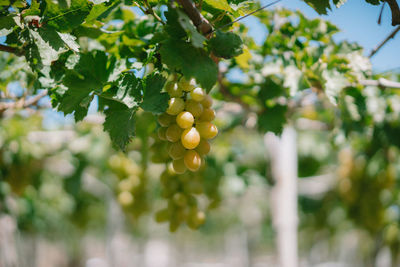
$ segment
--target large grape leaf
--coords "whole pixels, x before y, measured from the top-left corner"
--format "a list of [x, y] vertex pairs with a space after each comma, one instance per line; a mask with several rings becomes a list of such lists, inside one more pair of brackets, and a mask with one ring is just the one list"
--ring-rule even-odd
[[[82, 120], [86, 116], [88, 108], [94, 94], [95, 93], [101, 95], [102, 89], [108, 82], [110, 75], [115, 75], [114, 71], [117, 65], [118, 64], [109, 64], [109, 62], [115, 63], [114, 57], [108, 58], [104, 51], [94, 51], [90, 53], [76, 55], [72, 55], [67, 59], [65, 75], [62, 80], [62, 85], [60, 86], [63, 90], [58, 89], [53, 96], [53, 106], [55, 106], [66, 114], [74, 113], [76, 121]], [[107, 98], [122, 98], [121, 93], [117, 91], [115, 96], [110, 96]], [[128, 101], [127, 99], [123, 98], [119, 101]]]
[[126, 105], [113, 101], [109, 101], [108, 107], [105, 111], [106, 118], [104, 124], [104, 130], [108, 132], [112, 141], [116, 146], [122, 150], [124, 150], [126, 146], [135, 133], [135, 124], [134, 115], [137, 109], [129, 109]]
[[144, 79], [143, 84], [143, 88], [144, 92], [143, 101], [141, 107], [146, 111], [157, 113], [162, 113], [167, 109], [168, 105], [168, 100], [169, 98], [168, 93], [162, 92], [161, 91], [166, 81], [164, 77], [158, 74], [152, 74], [154, 75], [149, 75]]
[[162, 61], [165, 64], [172, 70], [180, 71], [188, 78], [194, 77], [201, 86], [207, 90], [210, 90], [216, 82], [218, 71], [217, 66], [213, 60], [202, 50], [194, 47], [189, 43], [182, 41], [169, 39], [163, 43], [160, 50]]

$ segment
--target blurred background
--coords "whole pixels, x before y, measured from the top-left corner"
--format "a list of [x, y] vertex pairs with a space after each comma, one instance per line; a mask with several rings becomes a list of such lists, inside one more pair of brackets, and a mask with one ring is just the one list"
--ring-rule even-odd
[[[312, 94], [301, 98], [302, 105], [294, 114], [280, 137], [270, 133], [264, 134], [258, 130], [256, 114], [245, 111], [241, 105], [218, 100], [221, 96], [213, 90], [219, 135], [213, 142], [206, 170], [189, 182], [189, 189], [199, 193], [199, 205], [207, 208], [205, 223], [196, 231], [184, 226], [170, 234], [168, 224], [155, 222], [156, 212], [166, 206], [160, 176], [164, 167], [161, 163], [163, 155], [154, 133], [157, 126], [156, 119], [151, 114], [139, 113], [137, 135], [125, 153], [114, 150], [108, 136], [103, 130], [103, 117], [97, 114], [97, 103], [91, 105], [89, 117], [77, 124], [70, 115], [65, 117], [51, 108], [51, 98], [43, 97], [31, 108], [4, 110], [0, 112], [0, 267], [7, 267], [81, 267], [176, 267], [197, 267], [336, 266], [400, 266], [400, 180], [399, 135], [390, 128], [381, 129], [389, 141], [375, 142], [371, 135], [338, 133], [334, 125], [336, 111]], [[359, 0], [350, 2], [323, 18], [345, 30], [333, 36], [335, 40], [357, 42], [366, 49], [362, 52], [366, 55], [394, 28], [389, 25], [389, 9], [385, 10], [386, 21], [379, 27], [376, 22], [380, 10]], [[3, 95], [17, 98], [26, 94], [29, 77], [9, 68], [10, 56], [2, 52], [0, 56], [0, 76]], [[372, 72], [388, 73], [389, 77], [399, 80], [400, 42], [398, 37], [389, 43], [372, 59]], [[269, 34], [260, 17], [250, 17], [242, 22], [248, 27], [248, 35], [261, 45]], [[228, 66], [227, 79], [232, 87], [251, 78], [252, 74]], [[318, 15], [301, 1], [281, 1], [280, 8], [299, 9], [312, 19]], [[392, 104], [394, 120], [398, 122], [400, 110], [399, 94]], [[23, 62], [15, 58], [14, 66], [24, 67]], [[144, 15], [137, 10], [133, 10], [138, 18]], [[376, 94], [376, 89], [370, 87], [369, 94]]]

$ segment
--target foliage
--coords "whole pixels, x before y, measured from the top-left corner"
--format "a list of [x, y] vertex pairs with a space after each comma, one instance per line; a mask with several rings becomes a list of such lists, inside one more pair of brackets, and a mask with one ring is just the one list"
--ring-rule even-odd
[[[224, 177], [250, 185], [254, 177], [270, 177], [259, 144], [250, 144], [251, 152], [237, 142], [249, 143], [248, 131], [258, 142], [268, 130], [279, 135], [288, 123], [302, 132], [307, 125], [320, 125], [320, 134], [306, 132], [312, 141], [307, 153], [300, 150], [300, 176], [316, 175], [340, 165], [337, 185], [316, 200], [302, 195], [300, 201], [303, 219], [316, 228], [326, 225], [331, 229], [335, 227], [327, 215], [333, 210], [343, 210], [346, 218], [374, 238], [384, 239], [395, 255], [398, 251], [398, 216], [393, 215], [393, 209], [398, 209], [399, 143], [399, 94], [393, 89], [362, 85], [363, 80], [385, 77], [372, 72], [371, 64], [357, 43], [335, 42], [333, 37], [339, 28], [321, 19], [308, 19], [301, 12], [282, 9], [255, 13], [257, 21], [266, 26], [265, 41], [259, 45], [250, 37], [246, 26], [239, 23], [223, 26], [259, 6], [251, 1], [195, 1], [215, 31], [203, 35], [192, 21], [190, 15], [178, 4], [171, 5], [168, 1], [96, 1], [73, 0], [69, 2], [33, 1], [29, 4], [23, 1], [1, 1], [0, 35], [5, 37], [4, 43], [15, 53], [0, 53], [0, 89], [3, 97], [11, 99], [10, 87], [22, 88], [22, 95], [35, 95], [42, 89], [48, 89], [52, 106], [66, 115], [71, 113], [77, 122], [87, 118], [90, 106], [105, 116], [103, 129], [107, 131], [115, 147], [128, 153], [112, 151], [106, 138], [98, 132], [87, 136], [102, 151], [84, 153], [71, 144], [48, 152], [44, 145], [27, 144], [28, 131], [40, 129], [41, 120], [34, 121], [32, 127], [19, 110], [11, 120], [0, 110], [2, 145], [0, 150], [1, 198], [10, 196], [29, 208], [17, 214], [22, 227], [28, 228], [32, 217], [45, 221], [47, 207], [54, 205], [73, 223], [89, 211], [93, 202], [99, 204], [93, 209], [104, 208], [99, 196], [82, 187], [83, 175], [90, 165], [99, 170], [96, 175], [103, 178], [133, 221], [153, 208], [152, 198], [155, 194], [163, 198], [157, 206], [162, 208], [155, 218], [159, 221], [169, 221], [171, 230], [175, 230], [183, 220], [196, 227], [201, 224], [192, 219], [204, 220], [202, 210], [214, 209], [222, 199], [219, 186], [223, 185]], [[167, 111], [172, 93], [167, 90], [170, 81], [193, 79], [217, 100], [216, 109], [221, 115], [215, 122], [226, 139], [215, 140], [217, 150], [206, 159], [208, 167], [195, 174], [173, 175], [160, 171], [150, 174], [148, 165], [157, 168], [157, 163], [168, 161], [168, 147], [156, 138], [157, 123], [154, 117]], [[67, 160], [76, 163], [73, 173], [56, 173], [48, 167], [52, 155], [68, 149], [74, 151]], [[331, 1], [306, 0], [321, 15], [333, 6]], [[47, 192], [46, 186], [57, 186], [59, 201], [52, 202], [39, 192]], [[44, 224], [37, 223], [34, 228], [45, 225], [57, 228], [58, 214]], [[189, 215], [175, 206], [190, 206]], [[15, 212], [6, 205], [1, 205], [2, 211]], [[339, 6], [346, 1], [333, 1], [334, 5]], [[147, 13], [139, 16], [138, 6]], [[236, 102], [233, 108], [225, 102]], [[366, 1], [375, 5], [380, 1]], [[201, 196], [206, 196], [205, 205]], [[85, 130], [79, 134], [86, 136]]]

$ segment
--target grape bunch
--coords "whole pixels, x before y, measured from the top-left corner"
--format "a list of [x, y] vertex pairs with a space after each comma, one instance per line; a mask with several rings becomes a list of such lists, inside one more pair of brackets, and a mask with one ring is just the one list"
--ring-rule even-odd
[[218, 131], [217, 127], [211, 122], [215, 117], [215, 111], [211, 108], [212, 100], [201, 87], [196, 87], [194, 79], [189, 81], [182, 77], [178, 82], [172, 81], [168, 82], [165, 88], [170, 96], [169, 105], [166, 111], [158, 117], [158, 121], [161, 127], [157, 130], [159, 139], [169, 142], [168, 154], [172, 160], [172, 168], [178, 174], [183, 174], [188, 170], [192, 172], [197, 172], [204, 162], [203, 157], [209, 153], [210, 147], [208, 140], [213, 138], [217, 135]]
[[218, 131], [215, 125], [211, 122], [215, 117], [215, 111], [211, 108], [212, 104], [212, 98], [201, 88], [196, 86], [194, 80], [188, 80], [182, 77], [178, 82], [175, 80], [166, 83], [165, 89], [170, 95], [169, 105], [165, 113], [161, 114], [158, 118], [158, 122], [160, 126], [157, 133], [158, 137], [152, 146], [152, 150], [155, 152], [152, 157], [153, 162], [158, 163], [166, 163], [166, 168], [161, 176], [162, 197], [168, 200], [166, 207], [160, 210], [154, 215], [157, 222], [169, 222], [170, 231], [175, 231], [182, 223], [186, 223], [191, 229], [196, 229], [205, 222], [205, 214], [200, 207], [201, 206], [196, 196], [201, 194], [205, 194], [204, 185], [205, 156], [210, 152], [210, 145], [209, 140], [213, 138], [217, 135]]
[[121, 153], [112, 155], [109, 159], [108, 164], [113, 174], [118, 180], [116, 184], [115, 192], [117, 197], [117, 200], [125, 212], [129, 217], [135, 218], [139, 217], [142, 213], [146, 212], [148, 208], [148, 204], [146, 201], [146, 185], [147, 181], [146, 175], [138, 165], [127, 156]]

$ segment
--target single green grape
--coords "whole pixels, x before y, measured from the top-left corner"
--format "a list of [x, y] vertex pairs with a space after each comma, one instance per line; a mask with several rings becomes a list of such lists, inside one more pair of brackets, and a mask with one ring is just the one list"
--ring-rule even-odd
[[168, 114], [172, 115], [176, 115], [183, 111], [185, 107], [185, 103], [183, 99], [179, 98], [171, 98], [168, 103], [169, 105], [166, 111]]
[[131, 193], [127, 191], [123, 191], [118, 194], [118, 202], [123, 206], [128, 206], [132, 204], [134, 200], [134, 199]]
[[178, 174], [182, 174], [186, 171], [186, 167], [183, 159], [177, 159], [179, 160], [174, 160], [172, 164], [173, 168], [174, 171]]
[[211, 139], [215, 137], [218, 133], [218, 130], [216, 126], [210, 122], [200, 122], [196, 124], [196, 128], [200, 134], [201, 137], [205, 139]]
[[196, 128], [194, 127], [190, 127], [192, 128], [185, 129], [181, 135], [181, 141], [183, 146], [187, 149], [193, 149], [197, 147], [200, 141], [200, 135]]
[[166, 134], [167, 130], [167, 128], [163, 127], [161, 127], [159, 128], [157, 133], [160, 140], [165, 140], [163, 141], [167, 140]]
[[191, 98], [196, 101], [199, 102], [203, 100], [205, 95], [205, 93], [203, 89], [199, 87], [198, 87], [194, 89], [190, 92], [190, 94]]
[[176, 123], [183, 129], [184, 129], [188, 128], [192, 126], [194, 122], [194, 117], [191, 113], [187, 111], [182, 111], [184, 112], [179, 113], [176, 118]]
[[179, 192], [174, 194], [173, 199], [174, 203], [178, 206], [183, 207], [187, 205], [187, 200], [186, 196], [182, 193]]
[[212, 105], [212, 101], [213, 103], [211, 96], [207, 95], [206, 94], [201, 102], [201, 104], [202, 104], [204, 108], [210, 108]]
[[183, 146], [181, 142], [177, 141], [179, 142], [172, 143], [169, 148], [169, 155], [173, 160], [177, 160], [178, 159], [183, 158], [184, 155], [186, 151], [185, 147]]
[[187, 168], [188, 169], [193, 172], [197, 171], [200, 168], [202, 160], [201, 159], [200, 155], [194, 150], [187, 150], [184, 157], [184, 163]]
[[159, 124], [163, 127], [167, 127], [172, 123], [175, 121], [175, 117], [166, 113], [162, 113], [164, 114], [159, 115], [157, 121], [158, 119]]
[[182, 95], [182, 90], [178, 85], [178, 84], [172, 81], [166, 83], [166, 87], [165, 88], [168, 93], [171, 97], [181, 97]]
[[187, 100], [185, 106], [185, 110], [191, 113], [194, 117], [198, 117], [202, 114], [203, 110], [203, 108], [202, 104], [198, 102], [191, 99], [189, 100]]
[[209, 108], [205, 108], [199, 118], [202, 121], [210, 121], [214, 120], [215, 116], [215, 111], [213, 109]]
[[166, 131], [166, 139], [171, 142], [177, 142], [179, 140], [182, 133], [182, 129], [176, 124], [173, 124], [169, 126]]
[[201, 139], [199, 144], [195, 149], [201, 156], [206, 155], [209, 153], [211, 146], [210, 148], [210, 143], [206, 140], [205, 139]]
[[178, 85], [178, 87], [182, 90], [188, 92], [192, 91], [195, 87], [194, 83], [195, 85], [194, 79], [188, 80], [184, 77], [183, 77], [179, 80]]

